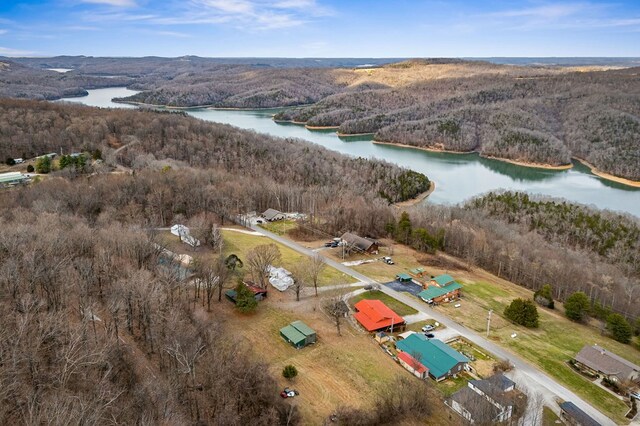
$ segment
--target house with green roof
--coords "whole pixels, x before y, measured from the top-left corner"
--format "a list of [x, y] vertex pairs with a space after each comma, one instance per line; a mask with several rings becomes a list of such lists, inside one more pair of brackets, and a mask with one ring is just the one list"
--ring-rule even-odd
[[396, 343], [396, 349], [401, 352], [407, 354], [411, 357], [412, 361], [411, 365], [414, 370], [419, 370], [422, 366], [427, 369], [428, 375], [438, 382], [447, 378], [458, 374], [465, 370], [469, 362], [468, 358], [447, 345], [443, 342], [437, 339], [428, 339], [423, 334], [415, 333]]
[[431, 278], [431, 282], [430, 285], [442, 287], [445, 287], [455, 282], [454, 278], [447, 274], [443, 274], [443, 275], [436, 276]]
[[402, 282], [410, 282], [412, 281], [412, 277], [409, 275], [405, 273], [400, 273], [395, 276], [396, 280]]
[[280, 334], [283, 339], [298, 349], [304, 347], [317, 341], [317, 335], [315, 331], [301, 321], [295, 321], [290, 324], [280, 329]]
[[461, 294], [462, 285], [454, 281], [445, 287], [429, 286], [417, 295], [427, 303], [438, 303], [447, 302], [459, 298]]

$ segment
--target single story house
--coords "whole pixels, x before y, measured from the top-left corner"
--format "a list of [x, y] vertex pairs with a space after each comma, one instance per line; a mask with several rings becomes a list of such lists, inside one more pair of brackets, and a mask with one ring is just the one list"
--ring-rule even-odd
[[430, 377], [437, 381], [443, 380], [451, 376], [454, 376], [466, 369], [469, 362], [468, 358], [455, 350], [438, 339], [429, 339], [420, 333], [415, 333], [396, 343], [396, 349], [400, 352], [404, 352], [408, 354], [416, 361], [427, 369]]
[[441, 303], [456, 299], [460, 297], [461, 293], [462, 285], [456, 282], [453, 282], [445, 287], [431, 286], [420, 292], [418, 296], [426, 302], [429, 303]]
[[561, 414], [561, 418], [566, 424], [574, 426], [601, 426], [599, 422], [598, 422], [578, 407], [573, 403], [569, 401], [566, 401], [560, 404]]
[[290, 324], [280, 329], [280, 334], [284, 340], [288, 342], [298, 349], [314, 343], [317, 341], [317, 336], [316, 332], [301, 321], [295, 321]]
[[621, 357], [597, 345], [590, 346], [586, 344], [574, 358], [578, 366], [588, 369], [594, 373], [605, 376], [611, 380], [620, 381], [640, 379], [640, 367]]
[[378, 243], [373, 240], [366, 238], [361, 237], [355, 234], [347, 232], [348, 233], [343, 234], [341, 238], [342, 241], [350, 246], [352, 246], [358, 251], [365, 253], [373, 254], [377, 254], [379, 250]]
[[29, 177], [20, 172], [8, 172], [6, 173], [0, 173], [0, 187], [7, 186], [13, 186], [25, 183], [29, 181]]
[[268, 221], [272, 222], [273, 221], [283, 220], [286, 219], [286, 215], [283, 213], [277, 210], [269, 208], [264, 212], [263, 212], [261, 216]]
[[426, 379], [428, 374], [428, 369], [422, 364], [406, 352], [398, 352], [398, 360], [401, 365], [410, 372], [417, 377], [421, 379]]
[[482, 424], [503, 422], [511, 418], [513, 411], [513, 405], [515, 398], [515, 383], [501, 373], [495, 375], [483, 380], [472, 380], [468, 382], [467, 386], [454, 394], [444, 402], [470, 423], [478, 423]]
[[395, 276], [396, 280], [400, 282], [410, 282], [412, 281], [412, 277], [409, 275], [404, 273], [400, 273]]
[[357, 311], [353, 316], [366, 330], [370, 332], [390, 330], [393, 331], [400, 331], [404, 330], [405, 322], [403, 318], [392, 310], [379, 300], [371, 300], [363, 299], [355, 304], [354, 307]]

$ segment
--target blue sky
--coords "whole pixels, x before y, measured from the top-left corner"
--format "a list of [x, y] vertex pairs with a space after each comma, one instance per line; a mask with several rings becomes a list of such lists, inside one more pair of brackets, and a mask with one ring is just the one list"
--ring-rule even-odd
[[624, 0], [608, 2], [588, 1], [504, 1], [478, 0], [460, 1], [400, 0], [33, 0], [0, 0], [0, 55], [19, 56], [83, 55], [104, 56], [140, 56], [147, 55], [170, 56], [195, 55], [213, 57], [232, 56], [327, 57], [476, 57], [499, 56], [640, 56], [640, 0]]

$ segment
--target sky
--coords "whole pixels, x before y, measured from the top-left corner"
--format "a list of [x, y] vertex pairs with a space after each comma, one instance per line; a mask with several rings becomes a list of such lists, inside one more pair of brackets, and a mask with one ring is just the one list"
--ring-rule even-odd
[[542, 57], [626, 56], [640, 57], [640, 0], [596, 1], [539, 1], [463, 0], [445, 1], [415, 0], [33, 0], [0, 0], [0, 55], [19, 56], [85, 55], [92, 56], [172, 56], [195, 55], [207, 57]]

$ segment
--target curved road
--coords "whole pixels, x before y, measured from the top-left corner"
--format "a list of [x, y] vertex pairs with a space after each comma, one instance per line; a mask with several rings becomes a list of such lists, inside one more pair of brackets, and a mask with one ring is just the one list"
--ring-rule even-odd
[[[511, 352], [486, 339], [479, 334], [455, 322], [448, 317], [425, 306], [425, 304], [402, 292], [398, 292], [358, 272], [331, 259], [325, 257], [326, 263], [332, 267], [364, 283], [379, 284], [382, 292], [423, 313], [439, 322], [475, 344], [489, 351], [498, 357], [509, 360], [519, 376], [535, 382], [537, 388], [543, 388], [549, 393], [563, 400], [572, 402], [604, 426], [613, 426], [617, 424], [601, 413], [570, 390], [560, 384], [533, 365]], [[251, 225], [250, 228], [292, 249], [309, 256], [313, 256], [317, 253], [298, 244], [255, 225]], [[527, 382], [520, 385], [528, 386]]]

